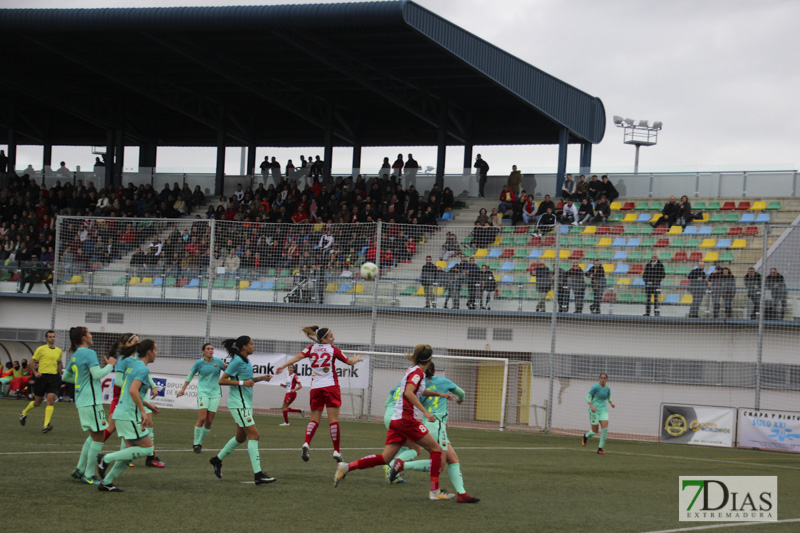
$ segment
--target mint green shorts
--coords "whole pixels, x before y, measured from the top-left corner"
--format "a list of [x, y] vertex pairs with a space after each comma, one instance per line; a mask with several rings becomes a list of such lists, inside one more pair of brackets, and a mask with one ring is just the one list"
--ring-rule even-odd
[[78, 411], [81, 423], [81, 426], [84, 431], [97, 432], [105, 430], [108, 426], [104, 409], [102, 405], [91, 405], [89, 406], [78, 407]]
[[423, 420], [423, 423], [437, 442], [442, 446], [443, 450], [446, 450], [449, 442], [447, 434], [446, 422], [437, 418], [434, 422], [430, 422], [426, 419]]
[[207, 396], [197, 396], [197, 409], [199, 410], [206, 409], [211, 412], [216, 413], [220, 402], [220, 397], [211, 398]]
[[238, 426], [243, 428], [255, 425], [252, 409], [248, 408], [242, 408], [238, 409], [231, 409], [230, 412], [233, 417], [235, 422]]
[[138, 441], [151, 435], [151, 428], [142, 429], [140, 422], [128, 420], [116, 420], [116, 430], [120, 438], [123, 438], [128, 441]]
[[598, 425], [600, 421], [609, 421], [608, 410], [606, 409], [596, 409], [596, 413], [589, 410], [590, 425]]

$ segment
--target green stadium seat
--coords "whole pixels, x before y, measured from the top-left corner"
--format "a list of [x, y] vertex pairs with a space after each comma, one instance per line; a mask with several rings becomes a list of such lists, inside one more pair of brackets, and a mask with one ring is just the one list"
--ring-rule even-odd
[[715, 213], [709, 218], [709, 222], [714, 224], [723, 223], [724, 221], [724, 217], [723, 213]]
[[723, 262], [733, 262], [734, 260], [734, 253], [732, 252], [722, 252], [719, 257], [718, 262], [722, 263]]
[[630, 224], [632, 225], [626, 225], [624, 229], [624, 234], [627, 235], [638, 235], [640, 234], [640, 230], [638, 225]]
[[697, 248], [699, 247], [701, 243], [700, 239], [696, 238], [691, 238], [686, 240], [686, 247], [689, 248]]
[[766, 207], [767, 210], [780, 210], [781, 208], [781, 202], [779, 201], [770, 201], [768, 205]]
[[638, 292], [634, 294], [632, 303], [635, 304], [646, 304], [646, 295], [642, 292]]
[[663, 251], [658, 253], [659, 260], [663, 262], [665, 262], [672, 261], [673, 257], [673, 252], [667, 251]]
[[718, 201], [712, 201], [708, 203], [707, 211], [708, 210], [714, 210], [716, 211], [721, 209], [721, 203]]
[[574, 247], [583, 247], [584, 245], [584, 238], [581, 236], [575, 236], [570, 239], [570, 241], [569, 246]]
[[688, 275], [691, 270], [694, 267], [691, 265], [686, 264], [682, 265], [679, 265], [676, 269], [675, 274], [677, 275], [684, 276]]
[[728, 228], [723, 226], [715, 226], [712, 231], [712, 235], [727, 235], [728, 231]]
[[166, 278], [165, 286], [168, 287], [173, 287], [177, 285], [177, 278]]
[[635, 210], [646, 210], [650, 209], [649, 203], [647, 202], [638, 202], [636, 205]]
[[653, 234], [654, 230], [651, 226], [647, 225], [640, 227], [639, 232], [640, 235], [649, 235]]
[[645, 238], [643, 239], [642, 240], [642, 247], [649, 248], [655, 247], [656, 242], [655, 238]]
[[597, 250], [593, 248], [588, 250], [587, 250], [584, 256], [584, 260], [589, 261], [593, 261], [599, 258], [599, 255]]
[[[127, 278], [128, 277], [124, 276], [119, 277], [116, 281], [112, 283], [112, 286], [123, 286], [127, 283]], [[3, 281], [8, 278], [4, 279], [3, 276], [7, 273], [2, 273], [4, 274], [0, 274], [0, 281]], [[9, 278], [11, 277], [9, 272], [8, 279]]]
[[666, 264], [668, 265], [664, 265], [665, 271], [665, 275], [674, 275], [676, 269], [675, 265], [671, 264]]
[[740, 215], [734, 212], [735, 213], [729, 213], [725, 214], [724, 221], [727, 223], [736, 223], [739, 221]]
[[644, 253], [640, 250], [634, 250], [629, 253], [628, 258], [629, 262], [641, 261], [645, 260], [644, 255]]
[[612, 213], [608, 219], [609, 223], [620, 223], [622, 220], [622, 215], [618, 213]]
[[584, 227], [580, 226], [571, 226], [569, 230], [569, 233], [574, 234], [579, 234], [583, 232], [584, 231]]
[[656, 210], [661, 211], [663, 208], [663, 202], [652, 202], [651, 206], [650, 207], [651, 210]]
[[513, 257], [515, 259], [523, 259], [527, 258], [529, 251], [525, 248], [521, 248], [517, 249]]
[[685, 240], [687, 239], [681, 238], [672, 238], [669, 245], [670, 248], [680, 248], [685, 247]]
[[692, 205], [692, 209], [699, 211], [707, 210], [708, 209], [705, 201], [699, 201]]
[[603, 261], [611, 261], [613, 257], [613, 251], [611, 250], [602, 250], [599, 255], [599, 259]]

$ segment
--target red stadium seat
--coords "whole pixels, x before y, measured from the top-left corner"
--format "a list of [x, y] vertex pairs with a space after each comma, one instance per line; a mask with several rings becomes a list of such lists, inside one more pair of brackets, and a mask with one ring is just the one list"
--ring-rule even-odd
[[601, 226], [597, 228], [596, 234], [599, 235], [606, 235], [611, 234], [611, 228], [607, 226]]
[[528, 232], [529, 228], [528, 226], [517, 226], [514, 232], [516, 234], [523, 234]]
[[743, 228], [739, 227], [731, 227], [728, 231], [727, 235], [730, 236], [742, 235], [743, 233]]
[[555, 245], [556, 240], [555, 237], [544, 237], [542, 242], [543, 246], [551, 246]]
[[697, 262], [701, 261], [703, 257], [703, 253], [701, 252], [691, 252], [691, 253], [689, 257], [689, 261], [693, 262]]
[[689, 260], [688, 256], [687, 256], [686, 252], [678, 252], [673, 256], [673, 261], [680, 262], [685, 262]]
[[625, 202], [621, 210], [625, 211], [629, 210], [633, 210], [635, 207], [635, 203], [633, 202]]
[[688, 288], [690, 285], [691, 281], [687, 279], [685, 279], [680, 281], [679, 287], [684, 288]]
[[537, 246], [537, 247], [542, 245], [542, 239], [541, 237], [533, 236], [528, 243], [528, 246]]
[[745, 228], [743, 235], [746, 236], [757, 236], [758, 234], [758, 227], [756, 226], [752, 226]]
[[653, 235], [663, 235], [667, 233], [667, 228], [663, 226], [658, 226], [660, 227], [655, 228], [653, 232]]
[[504, 249], [500, 256], [500, 259], [508, 259], [513, 257], [515, 250], [512, 248], [508, 248]]
[[571, 256], [570, 254], [569, 259], [574, 260], [579, 260], [583, 258], [585, 254], [584, 250], [577, 249], [572, 251]]
[[741, 201], [743, 202], [739, 202], [738, 207], [737, 205], [736, 210], [745, 211], [750, 209], [751, 205], [752, 204], [748, 201]]
[[611, 234], [614, 235], [619, 235], [623, 234], [624, 230], [624, 226], [615, 226], [611, 228]]
[[602, 301], [605, 303], [616, 302], [617, 298], [617, 294], [614, 292], [608, 292], [604, 294]]
[[640, 264], [632, 264], [629, 270], [628, 275], [640, 275], [642, 274], [644, 269], [644, 265]]
[[176, 287], [182, 287], [188, 284], [189, 280], [185, 278], [179, 278], [176, 283]]
[[670, 242], [668, 238], [661, 238], [656, 242], [655, 247], [660, 248], [664, 248], [669, 246], [669, 242]]
[[557, 204], [556, 209], [557, 211], [561, 211], [566, 203], [567, 202], [561, 201]]
[[734, 210], [736, 206], [735, 203], [736, 202], [732, 202], [728, 201], [730, 202], [725, 202], [721, 208], [721, 210]]

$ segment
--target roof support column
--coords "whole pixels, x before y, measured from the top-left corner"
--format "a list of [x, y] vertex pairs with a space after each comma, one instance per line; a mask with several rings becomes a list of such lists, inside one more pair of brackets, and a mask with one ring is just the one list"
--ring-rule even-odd
[[215, 191], [214, 193], [217, 197], [223, 195], [224, 185], [225, 153], [225, 118], [226, 112], [224, 106], [220, 106], [220, 111], [219, 122], [217, 130], [217, 149], [216, 160], [215, 183]]
[[352, 177], [357, 179], [357, 176], [361, 174], [361, 157], [362, 149], [361, 145], [353, 145], [352, 168]]
[[256, 152], [257, 148], [255, 144], [251, 142], [248, 146], [247, 149], [246, 175], [252, 178], [255, 176], [256, 160]]
[[114, 173], [114, 180], [117, 187], [123, 186], [124, 151], [124, 138], [125, 138], [123, 126], [122, 127], [122, 120], [119, 127], [115, 130], [115, 150]]
[[473, 148], [474, 148], [472, 144], [465, 144], [464, 147], [463, 172], [463, 176], [468, 176], [472, 174], [472, 166]]
[[443, 102], [440, 110], [438, 136], [437, 162], [435, 183], [439, 185], [440, 189], [444, 189], [445, 162], [446, 158], [447, 124], [448, 109], [447, 102]]
[[[326, 123], [324, 133], [323, 177], [322, 182], [324, 184], [330, 185], [332, 182], [331, 169], [332, 171], [333, 145], [334, 104], [328, 102], [326, 117]], [[309, 161], [309, 165], [311, 165], [312, 161]]]
[[581, 143], [580, 162], [580, 174], [590, 174], [591, 172], [592, 147], [592, 143], [588, 142]]
[[140, 145], [139, 158], [139, 163], [140, 173], [144, 168], [148, 169], [156, 168], [157, 154], [157, 143], [153, 142], [147, 142]]
[[565, 177], [567, 162], [567, 154], [569, 135], [569, 131], [566, 127], [562, 127], [559, 131], [559, 148], [558, 157], [557, 178], [555, 191], [553, 192], [554, 197], [560, 195], [561, 190]]
[[43, 157], [42, 162], [43, 178], [47, 169], [51, 168], [52, 164], [52, 147], [51, 124], [51, 113], [47, 111], [44, 118], [43, 135]]
[[16, 137], [17, 137], [16, 124], [16, 110], [13, 104], [8, 107], [8, 149], [7, 153], [8, 163], [8, 169], [9, 173], [16, 170], [17, 142]]
[[112, 128], [108, 128], [106, 134], [106, 146], [105, 169], [103, 185], [106, 189], [109, 185], [113, 185], [113, 167], [115, 158], [114, 155], [115, 150], [114, 149], [115, 145], [114, 140], [114, 131]]

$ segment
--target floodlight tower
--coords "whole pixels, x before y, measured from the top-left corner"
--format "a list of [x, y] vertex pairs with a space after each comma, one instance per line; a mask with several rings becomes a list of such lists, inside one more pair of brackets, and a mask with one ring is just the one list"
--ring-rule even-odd
[[624, 143], [634, 145], [636, 149], [635, 154], [635, 159], [634, 174], [638, 174], [639, 158], [639, 151], [641, 146], [652, 146], [657, 144], [658, 137], [658, 133], [662, 128], [664, 124], [660, 121], [654, 121], [651, 126], [648, 120], [639, 120], [638, 123], [634, 120], [629, 118], [624, 119], [620, 116], [614, 115], [613, 120], [614, 124], [624, 130]]

